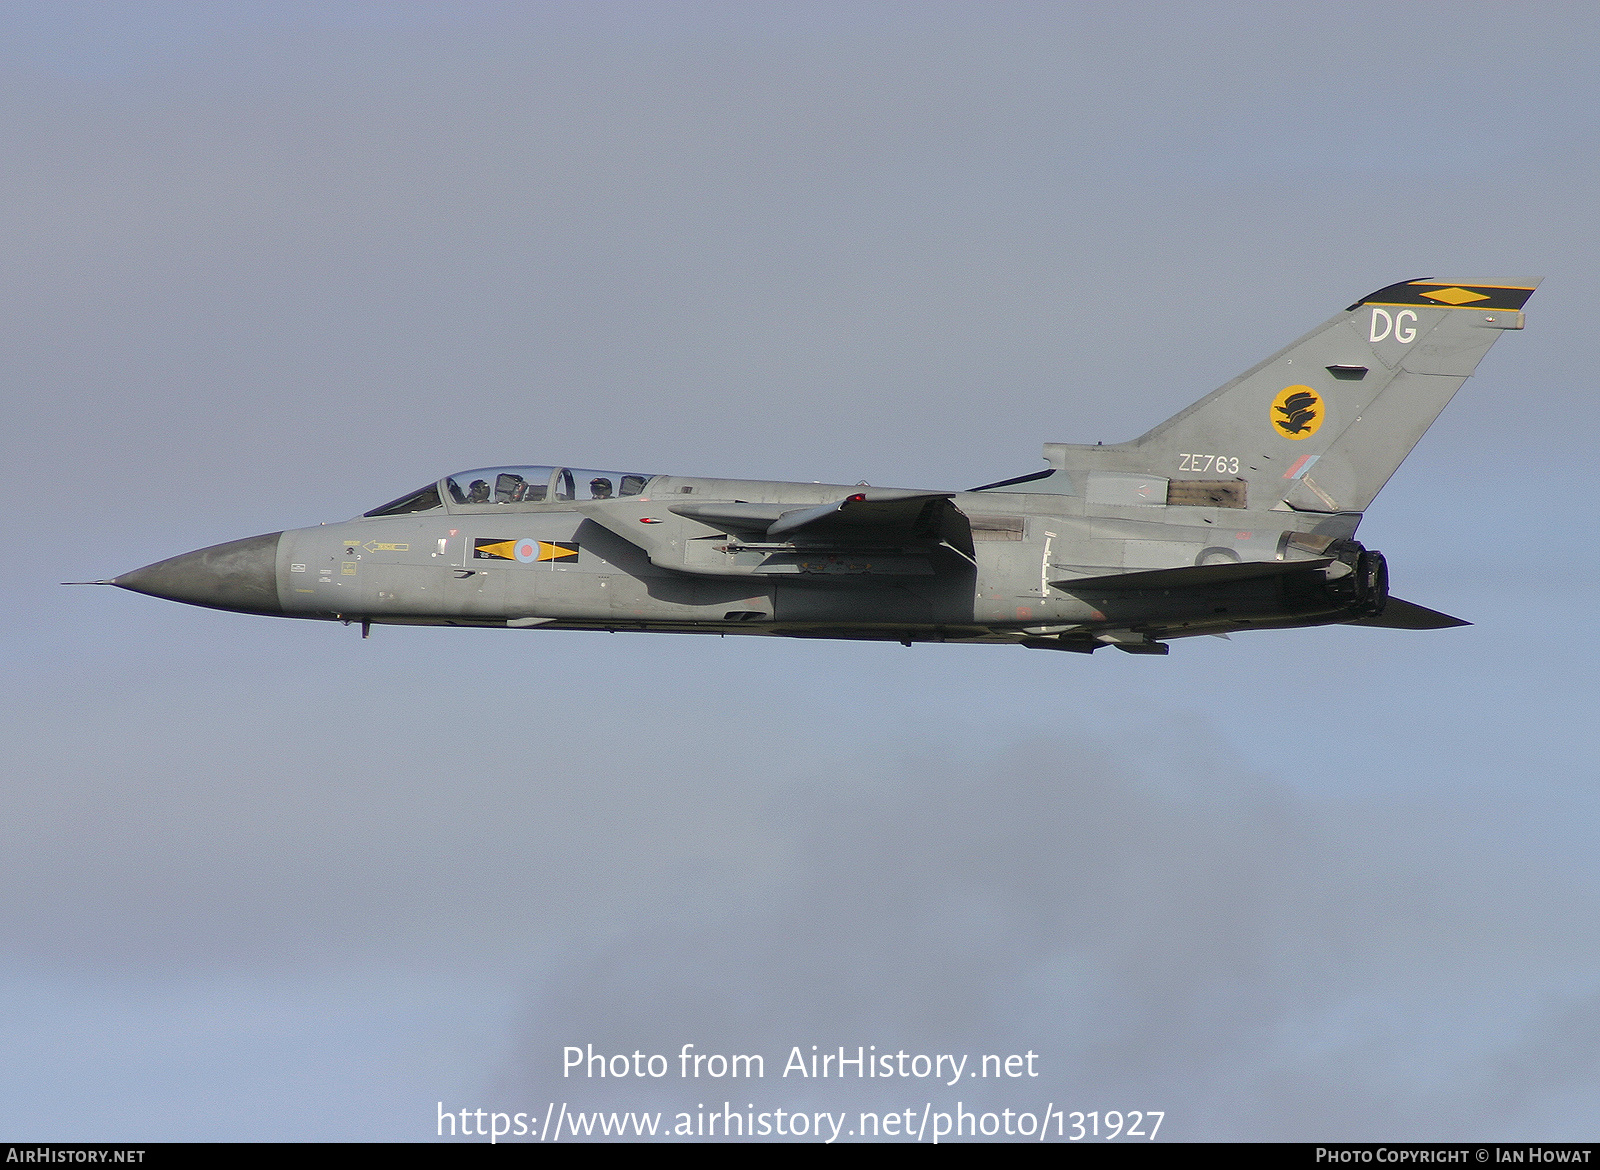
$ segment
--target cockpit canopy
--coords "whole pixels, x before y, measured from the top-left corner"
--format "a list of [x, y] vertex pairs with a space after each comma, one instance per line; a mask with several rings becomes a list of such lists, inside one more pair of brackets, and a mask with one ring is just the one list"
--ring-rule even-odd
[[642, 494], [650, 475], [558, 467], [504, 467], [479, 469], [450, 475], [443, 482], [453, 502], [462, 505], [497, 505], [527, 503], [546, 503], [597, 500]]
[[496, 510], [504, 506], [530, 506], [606, 499], [641, 495], [652, 476], [647, 474], [547, 466], [482, 468], [456, 473], [364, 514], [368, 517], [398, 516], [444, 507], [446, 495], [453, 510]]

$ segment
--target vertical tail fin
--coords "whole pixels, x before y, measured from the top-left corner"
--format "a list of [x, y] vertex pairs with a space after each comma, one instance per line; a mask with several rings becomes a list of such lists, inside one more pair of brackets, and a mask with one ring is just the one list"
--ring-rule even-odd
[[1523, 328], [1522, 308], [1540, 281], [1533, 279], [1497, 284], [1461, 283], [1424, 279], [1392, 285], [1370, 294], [1307, 335], [1132, 442], [1108, 446], [1046, 443], [1045, 457], [1053, 466], [1069, 471], [1130, 472], [1189, 482], [1244, 483], [1245, 491], [1227, 487], [1224, 495], [1253, 510], [1281, 507], [1321, 513], [1363, 512], [1503, 331]]

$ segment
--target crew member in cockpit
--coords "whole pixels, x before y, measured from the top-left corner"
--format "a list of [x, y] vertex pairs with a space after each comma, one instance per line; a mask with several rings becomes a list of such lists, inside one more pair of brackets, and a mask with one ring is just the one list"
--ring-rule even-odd
[[596, 477], [591, 480], [590, 485], [592, 498], [597, 500], [610, 499], [613, 494], [613, 486], [610, 478]]
[[489, 503], [490, 487], [487, 481], [480, 479], [471, 482], [466, 502], [470, 504]]

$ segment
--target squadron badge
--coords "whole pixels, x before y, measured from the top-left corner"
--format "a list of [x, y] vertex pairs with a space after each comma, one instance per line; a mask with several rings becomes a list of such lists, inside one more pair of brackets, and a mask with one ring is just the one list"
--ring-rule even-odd
[[1310, 437], [1320, 428], [1325, 414], [1324, 402], [1318, 393], [1306, 385], [1293, 385], [1283, 389], [1273, 401], [1270, 414], [1272, 424], [1278, 432], [1289, 439], [1300, 440]]

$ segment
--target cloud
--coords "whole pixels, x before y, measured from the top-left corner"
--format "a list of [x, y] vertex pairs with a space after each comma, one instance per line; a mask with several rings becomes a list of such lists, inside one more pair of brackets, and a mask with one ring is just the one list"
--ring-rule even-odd
[[[789, 789], [770, 812], [786, 828], [787, 850], [741, 884], [587, 940], [541, 978], [508, 1092], [585, 1107], [686, 1109], [713, 1100], [851, 1109], [983, 1103], [993, 1108], [1164, 1109], [1169, 1137], [1191, 1139], [1438, 1139], [1524, 1132], [1518, 1118], [1595, 1077], [1596, 931], [1591, 896], [1571, 890], [1557, 870], [1481, 843], [1484, 809], [1440, 817], [1438, 810], [1312, 799], [1242, 770], [1214, 747], [1195, 753], [1212, 760], [1176, 776], [1145, 753], [1057, 740], [961, 758], [924, 757], [877, 781], [867, 767], [854, 784]], [[1036, 1081], [872, 1082], [806, 1081], [779, 1075], [792, 1046], [936, 1053], [1040, 1053]], [[677, 1053], [686, 1041], [702, 1052], [759, 1052], [768, 1062], [761, 1085], [678, 1080], [606, 1082], [562, 1078], [562, 1047], [591, 1044], [602, 1053]]]

